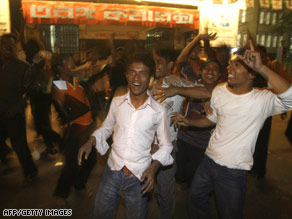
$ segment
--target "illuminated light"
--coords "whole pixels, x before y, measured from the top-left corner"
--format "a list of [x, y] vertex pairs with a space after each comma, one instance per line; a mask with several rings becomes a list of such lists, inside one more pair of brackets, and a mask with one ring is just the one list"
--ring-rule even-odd
[[59, 166], [63, 166], [63, 162], [59, 161], [61, 162], [56, 162], [54, 166], [56, 167]]
[[234, 53], [238, 51], [238, 48], [236, 47], [234, 48], [233, 49], [232, 47], [231, 52]]

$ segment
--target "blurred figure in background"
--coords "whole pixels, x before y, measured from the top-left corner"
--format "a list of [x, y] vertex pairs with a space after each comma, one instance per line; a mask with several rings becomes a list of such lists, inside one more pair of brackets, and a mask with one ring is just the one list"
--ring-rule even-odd
[[32, 75], [32, 88], [28, 94], [30, 98], [31, 110], [34, 120], [34, 125], [38, 135], [41, 135], [47, 148], [42, 153], [42, 157], [45, 157], [50, 154], [56, 154], [57, 152], [56, 148], [54, 147], [54, 143], [58, 143], [60, 150], [62, 150], [62, 143], [59, 134], [55, 132], [52, 128], [51, 123], [51, 107], [52, 103], [51, 94], [51, 89], [53, 77], [51, 70], [51, 61], [52, 55], [50, 52], [40, 49], [39, 43], [35, 40], [32, 39], [28, 41], [27, 46], [28, 61], [31, 61]]
[[29, 65], [19, 60], [16, 55], [16, 38], [11, 34], [5, 34], [1, 37], [0, 46], [0, 78], [1, 76], [0, 85], [0, 136], [7, 136], [10, 140], [12, 146], [17, 155], [24, 173], [24, 183], [30, 183], [34, 180], [38, 173], [37, 169], [32, 159], [30, 151], [27, 143], [25, 118], [23, 94], [28, 90], [31, 84], [31, 73]]

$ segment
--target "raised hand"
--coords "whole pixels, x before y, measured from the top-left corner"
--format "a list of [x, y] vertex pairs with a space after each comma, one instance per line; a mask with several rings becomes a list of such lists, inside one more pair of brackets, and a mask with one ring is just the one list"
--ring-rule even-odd
[[201, 34], [199, 35], [201, 40], [216, 40], [217, 38], [217, 33], [216, 32], [214, 33], [212, 32], [208, 34]]
[[243, 56], [241, 55], [238, 56], [241, 60], [245, 62], [246, 66], [247, 65], [255, 71], [257, 72], [261, 72], [262, 67], [264, 66], [261, 59], [260, 52], [256, 51], [255, 52], [254, 46], [251, 40], [250, 43], [250, 49], [245, 51], [244, 55]]
[[171, 124], [173, 124], [175, 128], [179, 128], [181, 126], [188, 126], [190, 125], [188, 119], [184, 116], [179, 113], [175, 112], [173, 114], [172, 112], [171, 120]]
[[176, 91], [176, 87], [162, 88], [164, 87], [158, 87], [158, 90], [157, 91], [153, 93], [153, 95], [155, 99], [156, 100], [160, 102], [160, 103], [164, 101], [166, 98], [171, 97], [177, 94]]

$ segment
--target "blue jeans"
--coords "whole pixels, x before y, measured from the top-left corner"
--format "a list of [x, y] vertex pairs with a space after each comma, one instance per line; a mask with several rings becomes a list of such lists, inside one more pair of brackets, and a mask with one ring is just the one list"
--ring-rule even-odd
[[211, 191], [215, 190], [216, 199], [219, 212], [221, 218], [226, 219], [239, 219], [243, 218], [243, 212], [245, 196], [246, 191], [247, 171], [243, 170], [235, 169], [231, 169], [217, 164], [211, 159], [205, 155], [196, 172], [191, 185], [188, 203], [189, 213], [191, 219], [210, 218], [209, 205], [208, 206]]
[[134, 175], [126, 176], [123, 171], [113, 171], [106, 165], [98, 190], [95, 201], [94, 210], [94, 218], [99, 219], [113, 219], [115, 215], [117, 209], [119, 198], [121, 197], [125, 199], [126, 207], [126, 219], [145, 219], [147, 215], [148, 207], [148, 199], [146, 196], [142, 196], [142, 185], [138, 178], [137, 179]]

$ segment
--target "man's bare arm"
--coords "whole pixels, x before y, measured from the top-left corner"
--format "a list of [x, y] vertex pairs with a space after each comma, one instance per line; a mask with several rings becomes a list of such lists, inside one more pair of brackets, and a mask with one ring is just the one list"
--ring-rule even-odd
[[186, 62], [191, 51], [196, 44], [201, 40], [212, 40], [216, 38], [216, 33], [213, 33], [209, 34], [200, 34], [195, 37], [182, 51], [177, 59], [178, 63], [185, 62]]
[[211, 93], [207, 88], [203, 87], [191, 87], [187, 88], [183, 87], [176, 87], [164, 88], [160, 87], [158, 91], [155, 93], [153, 95], [157, 101], [162, 102], [167, 98], [170, 97], [177, 95], [179, 95], [192, 98], [195, 99], [206, 99], [211, 98]]

